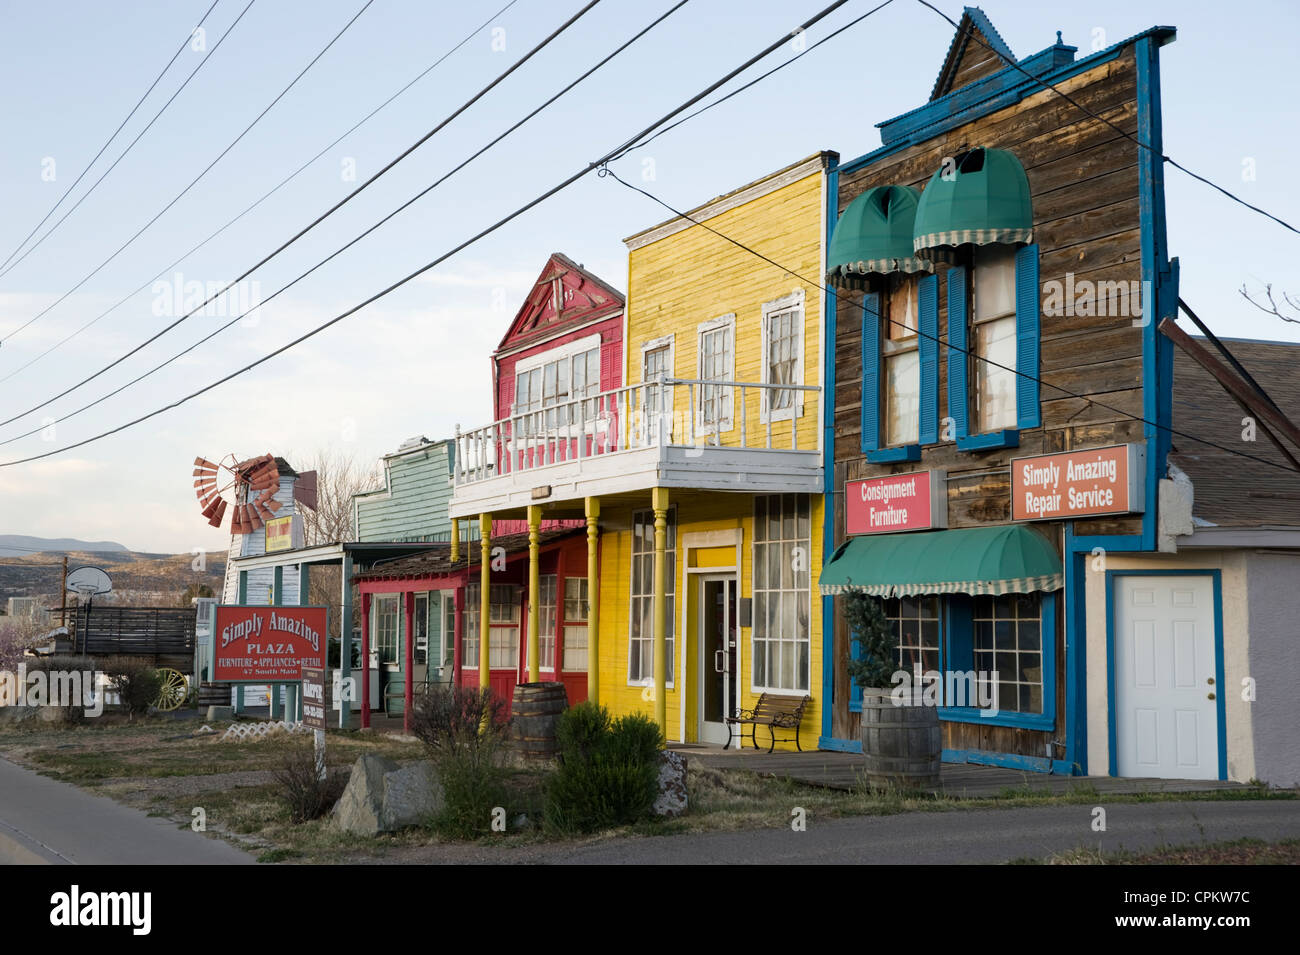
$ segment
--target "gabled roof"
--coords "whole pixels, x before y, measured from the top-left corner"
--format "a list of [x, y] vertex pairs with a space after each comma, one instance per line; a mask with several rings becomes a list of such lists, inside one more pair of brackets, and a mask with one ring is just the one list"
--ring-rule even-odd
[[[992, 73], [1006, 64], [997, 54], [1012, 62], [1016, 62], [1016, 57], [986, 15], [979, 7], [964, 7], [963, 14], [930, 96], [931, 101], [950, 92], [959, 69], [968, 56], [978, 62], [992, 58], [997, 62]], [[979, 34], [973, 41], [972, 34]]]
[[[1282, 466], [1272, 466], [1174, 435], [1170, 460], [1191, 478], [1193, 486], [1193, 517], [1220, 527], [1300, 526], [1300, 475], [1285, 469], [1291, 466], [1260, 431], [1254, 441], [1243, 441], [1243, 412], [1212, 375], [1182, 350], [1174, 350], [1173, 427], [1180, 431]], [[1223, 342], [1291, 421], [1300, 421], [1300, 377], [1294, 373], [1300, 361], [1300, 344], [1223, 338]]]
[[551, 255], [497, 348], [497, 352], [546, 335], [567, 326], [577, 326], [621, 312], [626, 302], [622, 293], [566, 256], [558, 252]]

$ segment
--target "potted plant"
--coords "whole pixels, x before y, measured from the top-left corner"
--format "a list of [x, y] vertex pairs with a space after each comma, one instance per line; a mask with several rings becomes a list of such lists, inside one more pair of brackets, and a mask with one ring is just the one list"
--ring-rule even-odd
[[874, 787], [909, 790], [938, 788], [942, 743], [937, 707], [914, 704], [911, 692], [897, 700], [893, 698], [894, 674], [899, 669], [897, 636], [877, 598], [861, 592], [852, 592], [845, 596], [845, 616], [859, 652], [848, 664], [849, 675], [861, 689], [860, 735], [868, 782]]

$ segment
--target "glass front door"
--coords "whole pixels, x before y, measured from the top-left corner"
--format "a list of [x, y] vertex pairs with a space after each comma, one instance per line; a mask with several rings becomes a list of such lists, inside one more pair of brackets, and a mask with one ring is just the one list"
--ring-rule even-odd
[[724, 718], [733, 714], [738, 703], [738, 664], [737, 657], [738, 635], [736, 604], [737, 591], [735, 578], [731, 576], [709, 576], [700, 579], [699, 603], [700, 611], [699, 629], [700, 663], [700, 742], [726, 744], [729, 734]]

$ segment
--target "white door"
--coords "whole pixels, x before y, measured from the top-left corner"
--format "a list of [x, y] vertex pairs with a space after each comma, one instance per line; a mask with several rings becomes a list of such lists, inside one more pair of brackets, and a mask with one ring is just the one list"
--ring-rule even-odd
[[700, 648], [699, 727], [699, 741], [724, 745], [729, 740], [729, 730], [724, 718], [732, 715], [738, 702], [737, 644], [738, 634], [736, 606], [737, 584], [735, 576], [699, 577], [699, 620], [697, 644]]
[[1194, 779], [1218, 779], [1218, 719], [1215, 647], [1213, 589], [1212, 577], [1199, 575], [1139, 576], [1119, 575], [1114, 582], [1116, 767], [1119, 776]]

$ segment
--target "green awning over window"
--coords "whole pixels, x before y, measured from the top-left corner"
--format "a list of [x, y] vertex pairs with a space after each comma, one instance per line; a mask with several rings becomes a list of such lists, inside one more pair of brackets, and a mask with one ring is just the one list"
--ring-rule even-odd
[[1062, 563], [1053, 546], [1042, 536], [1024, 524], [854, 537], [838, 548], [823, 568], [818, 582], [823, 596], [858, 591], [881, 597], [955, 593], [977, 595], [995, 595], [1057, 590], [1063, 586]]
[[914, 220], [920, 193], [911, 187], [890, 185], [871, 188], [853, 200], [838, 219], [827, 254], [827, 282], [837, 287], [863, 290], [868, 276], [899, 272], [906, 273], [931, 270], [933, 264], [913, 254]]
[[1029, 183], [1023, 166], [1011, 151], [981, 147], [957, 156], [953, 166], [942, 166], [933, 174], [919, 200], [915, 214], [913, 247], [917, 255], [928, 258], [945, 258], [943, 250], [966, 244], [1014, 244], [1031, 242], [1033, 222]]

